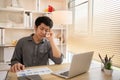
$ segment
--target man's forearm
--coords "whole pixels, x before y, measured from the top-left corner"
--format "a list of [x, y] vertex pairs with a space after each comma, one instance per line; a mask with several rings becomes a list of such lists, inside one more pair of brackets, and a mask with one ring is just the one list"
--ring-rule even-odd
[[51, 40], [50, 43], [52, 48], [53, 56], [57, 58], [60, 58], [61, 57], [61, 53], [57, 46], [57, 44], [56, 46], [53, 40]]

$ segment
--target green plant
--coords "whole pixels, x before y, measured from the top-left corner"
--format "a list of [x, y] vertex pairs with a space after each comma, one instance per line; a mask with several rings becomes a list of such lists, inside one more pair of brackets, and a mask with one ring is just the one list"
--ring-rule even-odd
[[106, 55], [103, 60], [103, 58], [102, 58], [100, 54], [99, 55], [99, 56], [101, 60], [104, 65], [104, 68], [110, 70], [112, 69], [112, 63], [111, 59], [112, 59], [114, 55], [112, 57], [108, 57], [106, 53]]
[[112, 63], [111, 62], [107, 62], [104, 66], [105, 69], [111, 70], [112, 68], [111, 69]]

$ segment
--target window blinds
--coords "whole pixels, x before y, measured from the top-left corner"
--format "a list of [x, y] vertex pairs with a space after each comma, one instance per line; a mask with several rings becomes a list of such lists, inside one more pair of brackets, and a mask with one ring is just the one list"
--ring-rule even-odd
[[110, 56], [114, 55], [113, 59], [112, 60], [113, 65], [120, 67], [120, 0], [94, 0], [93, 11], [93, 32], [95, 47], [95, 54], [96, 52], [95, 57], [96, 55], [95, 59], [100, 60], [98, 57], [98, 53], [99, 53], [103, 56], [105, 56], [107, 53], [109, 57]]
[[[120, 58], [120, 0], [89, 0], [88, 3], [89, 10], [88, 11], [88, 21], [90, 25], [88, 25], [88, 31], [91, 31], [88, 36], [84, 36], [83, 34], [84, 37], [79, 36], [77, 35], [73, 35], [75, 36], [73, 42], [74, 40], [74, 45], [76, 41], [77, 43], [76, 47], [77, 46], [78, 46], [82, 48], [90, 49], [91, 51], [91, 49], [95, 51], [94, 58], [95, 59], [99, 61], [100, 61], [98, 54], [100, 53], [103, 57], [107, 54], [109, 57], [113, 55], [114, 55], [113, 59], [112, 60], [113, 65], [119, 67], [120, 67], [120, 62], [119, 64]], [[75, 7], [77, 7], [81, 6], [79, 5], [76, 6], [75, 4], [71, 7], [69, 8], [74, 8], [73, 11], [75, 13], [76, 11], [75, 12]], [[76, 16], [76, 18], [77, 18], [79, 22], [80, 20], [80, 18], [79, 17], [78, 19], [76, 14], [74, 14], [74, 17]], [[78, 1], [79, 0], [75, 0], [71, 3], [73, 4], [74, 1]], [[87, 28], [82, 25], [84, 29]], [[79, 9], [80, 12], [82, 10], [80, 9]], [[81, 30], [80, 28], [77, 30]], [[77, 20], [73, 20], [76, 21], [77, 21]], [[74, 27], [75, 29], [75, 24]], [[78, 11], [78, 9], [76, 10]], [[90, 13], [91, 11], [91, 15]], [[78, 32], [77, 34], [79, 34]]]

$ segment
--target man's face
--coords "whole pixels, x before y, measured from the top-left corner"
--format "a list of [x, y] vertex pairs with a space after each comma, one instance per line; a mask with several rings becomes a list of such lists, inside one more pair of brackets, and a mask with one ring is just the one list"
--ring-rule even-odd
[[38, 26], [38, 28], [35, 27], [35, 33], [39, 39], [40, 39], [46, 36], [46, 33], [50, 31], [50, 29], [48, 25], [47, 27], [44, 23], [40, 23], [42, 24]]

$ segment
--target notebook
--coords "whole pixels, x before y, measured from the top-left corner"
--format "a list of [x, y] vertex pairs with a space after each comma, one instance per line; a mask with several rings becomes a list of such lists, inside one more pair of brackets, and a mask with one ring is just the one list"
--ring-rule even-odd
[[0, 63], [0, 80], [7, 80], [8, 78], [8, 74], [10, 67], [11, 66], [7, 64], [9, 63]]
[[70, 63], [70, 67], [71, 68], [62, 70], [55, 72], [51, 73], [60, 77], [66, 78], [70, 78], [78, 75], [84, 73], [88, 71], [91, 63], [92, 57], [94, 52], [92, 51], [90, 52], [81, 53], [73, 55], [71, 65]]
[[0, 71], [0, 77], [1, 75], [0, 80], [7, 80], [8, 71], [3, 70], [5, 71]]

